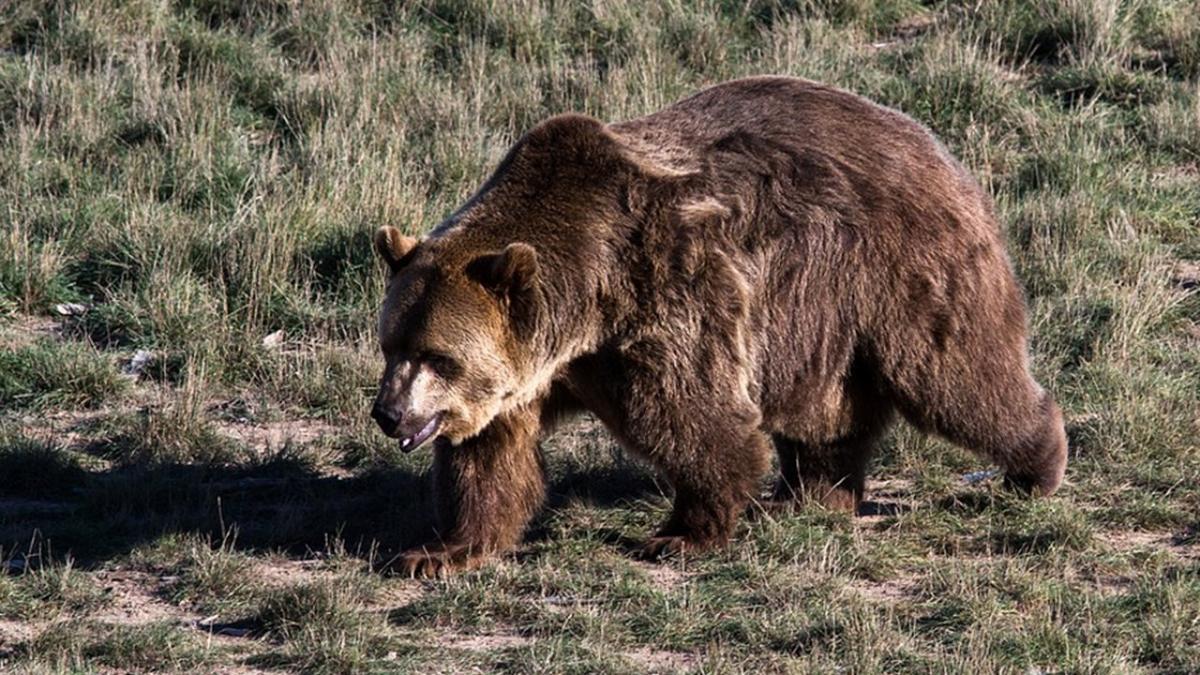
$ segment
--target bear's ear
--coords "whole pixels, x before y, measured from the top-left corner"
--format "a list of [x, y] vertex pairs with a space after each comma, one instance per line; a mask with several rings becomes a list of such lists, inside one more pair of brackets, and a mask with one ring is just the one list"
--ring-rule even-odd
[[499, 296], [512, 299], [533, 289], [539, 270], [537, 251], [531, 246], [521, 242], [514, 242], [506, 246], [501, 252], [482, 255], [471, 261], [466, 267], [468, 276]]
[[466, 273], [499, 299], [506, 306], [512, 329], [517, 336], [527, 337], [533, 334], [537, 324], [537, 295], [533, 293], [539, 274], [538, 254], [530, 244], [516, 242], [508, 245], [500, 252], [478, 256], [467, 265]]
[[402, 234], [397, 228], [389, 226], [382, 226], [376, 232], [374, 238], [374, 245], [378, 254], [388, 265], [390, 270], [394, 272], [401, 266], [401, 262], [412, 250], [418, 243], [417, 239]]

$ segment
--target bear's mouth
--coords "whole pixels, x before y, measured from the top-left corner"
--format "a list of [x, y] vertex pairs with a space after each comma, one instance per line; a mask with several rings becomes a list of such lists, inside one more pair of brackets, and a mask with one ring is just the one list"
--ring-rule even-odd
[[431, 417], [421, 429], [410, 436], [405, 437], [400, 440], [400, 448], [403, 452], [408, 453], [415, 449], [434, 436], [439, 429], [442, 415], [439, 413]]

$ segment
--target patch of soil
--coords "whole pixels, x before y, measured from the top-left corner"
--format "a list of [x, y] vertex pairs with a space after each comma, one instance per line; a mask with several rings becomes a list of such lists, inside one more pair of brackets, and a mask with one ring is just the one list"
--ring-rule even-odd
[[1190, 183], [1196, 179], [1197, 175], [1200, 175], [1200, 165], [1194, 164], [1183, 164], [1166, 167], [1151, 174], [1152, 179], [1167, 183]]
[[51, 317], [20, 315], [9, 321], [0, 323], [0, 349], [16, 350], [30, 345], [42, 339], [49, 338], [57, 339], [61, 334], [61, 326], [58, 320]]
[[453, 633], [447, 633], [439, 636], [436, 640], [436, 644], [444, 648], [476, 652], [483, 652], [503, 649], [527, 647], [534, 642], [529, 638], [514, 634], [495, 634], [465, 635]]
[[0, 619], [0, 653], [8, 650], [15, 646], [32, 638], [39, 632], [37, 622]]
[[254, 560], [252, 564], [252, 570], [247, 573], [257, 581], [271, 588], [281, 588], [306, 583], [337, 576], [337, 571], [328, 567], [325, 561], [317, 559], [302, 559], [298, 560], [274, 558], [266, 560]]
[[916, 596], [919, 588], [917, 575], [907, 575], [896, 578], [880, 581], [872, 581], [860, 579], [856, 579], [848, 584], [848, 588], [870, 602], [885, 604], [892, 606], [899, 602], [912, 599]]
[[1189, 290], [1200, 289], [1200, 262], [1190, 261], [1182, 261], [1176, 265], [1173, 271], [1171, 280], [1174, 285], [1184, 290]]
[[1186, 561], [1200, 561], [1200, 547], [1187, 532], [1171, 532], [1127, 531], [1123, 530], [1102, 532], [1097, 537], [1114, 550], [1124, 552], [1149, 549], [1163, 551]]
[[674, 562], [670, 561], [657, 563], [643, 562], [638, 561], [634, 564], [643, 571], [655, 587], [663, 591], [674, 591], [687, 582], [689, 575], [684, 571], [679, 569]]
[[1111, 548], [1118, 551], [1126, 551], [1149, 548], [1158, 548], [1169, 550], [1172, 546], [1172, 533], [1120, 530], [1122, 531], [1108, 531], [1099, 533], [1098, 538], [1105, 542]]
[[22, 418], [21, 433], [28, 438], [76, 449], [83, 449], [90, 441], [88, 430], [98, 422], [114, 414], [115, 410], [106, 406], [90, 410], [57, 411], [44, 412]]
[[277, 450], [288, 445], [302, 445], [334, 432], [334, 428], [325, 423], [309, 420], [288, 420], [276, 422], [253, 424], [218, 421], [216, 425], [222, 434], [229, 436], [243, 444], [261, 451]]
[[691, 670], [697, 663], [698, 659], [696, 655], [692, 654], [661, 650], [648, 647], [642, 647], [622, 653], [624, 656], [646, 672], [655, 673], [671, 673]]
[[414, 580], [393, 580], [376, 594], [370, 605], [388, 609], [392, 609], [409, 605], [419, 600], [426, 592], [421, 582]]
[[93, 576], [96, 582], [103, 587], [110, 600], [107, 606], [89, 616], [99, 622], [122, 625], [144, 624], [168, 621], [183, 623], [190, 615], [178, 607], [163, 600], [159, 595], [161, 581], [157, 575], [133, 570], [96, 571]]

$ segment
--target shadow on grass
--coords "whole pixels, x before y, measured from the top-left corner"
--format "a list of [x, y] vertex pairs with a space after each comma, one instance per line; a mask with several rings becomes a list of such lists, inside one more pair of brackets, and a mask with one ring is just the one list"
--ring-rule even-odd
[[[126, 554], [165, 535], [194, 533], [220, 541], [226, 532], [236, 531], [235, 548], [248, 551], [269, 549], [300, 557], [329, 549], [332, 539], [340, 540], [348, 552], [364, 558], [375, 554], [380, 560], [436, 537], [430, 479], [426, 470], [398, 467], [378, 467], [347, 477], [329, 475], [300, 460], [283, 457], [251, 465], [216, 465], [161, 463], [131, 464], [96, 473], [63, 463], [61, 453], [33, 451], [0, 454], [0, 558], [71, 557], [81, 566], [91, 566]], [[546, 511], [583, 501], [606, 509], [662, 492], [649, 475], [632, 467], [574, 467], [551, 479]], [[533, 540], [547, 537], [543, 515], [532, 525], [528, 537]]]
[[56, 555], [71, 555], [84, 566], [127, 553], [142, 544], [171, 533], [200, 533], [220, 540], [223, 532], [236, 529], [238, 549], [275, 549], [296, 555], [326, 548], [331, 536], [340, 538], [349, 550], [367, 552], [376, 541], [382, 547], [401, 547], [413, 544], [430, 533], [428, 483], [421, 474], [406, 471], [378, 470], [350, 478], [332, 477], [284, 460], [256, 466], [230, 466], [175, 464], [154, 464], [126, 466], [99, 473], [86, 473], [71, 492], [52, 501], [53, 509], [0, 510], [0, 540], [8, 551], [45, 542]]

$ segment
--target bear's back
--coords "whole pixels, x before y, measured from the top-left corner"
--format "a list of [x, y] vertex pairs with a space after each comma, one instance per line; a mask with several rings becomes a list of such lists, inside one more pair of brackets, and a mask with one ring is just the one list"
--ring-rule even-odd
[[625, 142], [661, 164], [707, 173], [705, 190], [751, 199], [746, 190], [757, 190], [756, 181], [768, 180], [778, 185], [783, 199], [794, 198], [801, 210], [815, 198], [823, 208], [840, 207], [844, 219], [859, 220], [864, 234], [884, 228], [904, 231], [903, 236], [942, 235], [947, 226], [967, 226], [976, 236], [991, 239], [997, 234], [991, 204], [975, 180], [925, 127], [902, 113], [877, 104], [848, 91], [807, 80], [773, 75], [736, 80], [711, 87], [651, 115], [609, 126]]

